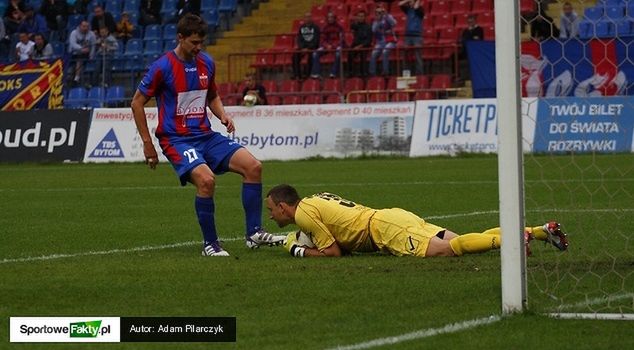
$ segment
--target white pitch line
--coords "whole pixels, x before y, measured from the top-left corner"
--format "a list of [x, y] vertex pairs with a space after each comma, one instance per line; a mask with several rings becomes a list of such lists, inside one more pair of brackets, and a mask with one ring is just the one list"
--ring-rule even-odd
[[493, 316], [449, 324], [439, 328], [424, 329], [413, 332], [390, 337], [380, 338], [365, 342], [332, 348], [327, 350], [355, 350], [366, 349], [399, 343], [407, 341], [420, 339], [442, 334], [453, 333], [484, 325], [492, 324], [501, 320], [501, 316], [495, 315], [491, 315]]

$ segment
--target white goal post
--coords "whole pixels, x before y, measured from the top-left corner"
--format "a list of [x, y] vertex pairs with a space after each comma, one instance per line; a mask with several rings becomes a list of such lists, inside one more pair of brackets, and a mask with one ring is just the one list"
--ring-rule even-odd
[[526, 306], [527, 285], [526, 280], [526, 259], [523, 241], [524, 218], [523, 177], [523, 157], [522, 150], [520, 70], [519, 61], [520, 56], [519, 39], [519, 16], [518, 1], [495, 0], [495, 45], [498, 125], [499, 129], [498, 140], [498, 163], [500, 222], [503, 243], [501, 249], [502, 312], [505, 314], [523, 311]]

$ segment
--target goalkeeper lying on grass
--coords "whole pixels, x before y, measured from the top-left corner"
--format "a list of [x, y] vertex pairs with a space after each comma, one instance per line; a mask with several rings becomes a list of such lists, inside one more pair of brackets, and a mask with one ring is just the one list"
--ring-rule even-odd
[[[381, 252], [399, 256], [409, 255], [421, 257], [444, 256], [459, 256], [469, 253], [480, 253], [499, 248], [501, 241], [500, 228], [493, 228], [480, 233], [471, 233], [459, 235], [444, 228], [431, 224], [414, 214], [400, 208], [382, 209], [377, 210], [352, 202], [330, 193], [321, 193], [301, 199], [294, 187], [282, 184], [272, 188], [268, 193], [265, 201], [271, 217], [281, 227], [294, 223], [310, 238], [315, 247], [300, 244], [297, 240], [300, 233], [292, 233], [287, 236], [284, 246], [294, 257], [323, 256], [339, 256], [352, 252]], [[529, 245], [530, 240], [535, 239], [550, 242], [561, 251], [566, 250], [568, 246], [566, 235], [561, 231], [559, 223], [549, 222], [542, 226], [525, 228], [525, 242], [528, 255], [530, 254]]]

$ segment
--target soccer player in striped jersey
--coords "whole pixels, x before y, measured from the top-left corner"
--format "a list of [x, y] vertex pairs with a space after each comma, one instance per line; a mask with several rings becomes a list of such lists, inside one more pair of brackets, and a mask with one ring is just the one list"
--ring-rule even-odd
[[140, 83], [131, 104], [136, 126], [142, 140], [145, 159], [151, 169], [155, 169], [158, 162], [158, 157], [149, 132], [144, 107], [152, 97], [156, 98], [159, 122], [155, 133], [163, 153], [171, 163], [183, 186], [190, 181], [196, 188], [195, 209], [204, 239], [202, 254], [206, 256], [229, 256], [219, 243], [215, 225], [215, 204], [213, 199], [217, 175], [229, 171], [243, 176], [242, 202], [246, 218], [246, 245], [250, 248], [256, 248], [262, 245], [279, 245], [285, 236], [275, 236], [263, 231], [261, 222], [262, 204], [261, 163], [246, 149], [227, 137], [213, 130], [207, 112], [207, 106], [226, 128], [227, 132], [232, 133], [235, 129], [233, 120], [226, 114], [215, 84], [215, 62], [203, 50], [207, 25], [198, 15], [186, 14], [177, 24], [177, 47], [163, 55], [152, 64]]
[[[266, 205], [272, 219], [281, 227], [291, 224], [296, 224], [304, 234], [308, 235], [315, 247], [302, 246], [298, 241], [297, 233], [290, 233], [283, 246], [295, 257], [330, 256], [339, 256], [352, 252], [381, 252], [397, 256], [416, 256], [420, 257], [443, 256], [459, 256], [469, 253], [480, 253], [500, 248], [501, 238], [500, 228], [493, 228], [480, 233], [471, 233], [460, 235], [446, 229], [427, 222], [415, 214], [399, 208], [381, 209], [373, 209], [325, 192], [301, 199], [295, 189], [288, 185], [278, 185], [267, 192]], [[560, 250], [566, 250], [568, 246], [567, 238], [557, 222], [550, 222], [542, 226], [526, 227], [524, 232], [527, 253], [530, 254], [528, 243], [533, 239], [548, 241]]]

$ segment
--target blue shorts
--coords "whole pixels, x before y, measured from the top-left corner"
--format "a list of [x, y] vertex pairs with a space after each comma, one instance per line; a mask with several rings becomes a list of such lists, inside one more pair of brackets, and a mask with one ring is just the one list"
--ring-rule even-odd
[[221, 174], [229, 171], [229, 162], [233, 154], [243, 146], [217, 132], [214, 132], [210, 134], [191, 138], [169, 139], [165, 142], [161, 142], [163, 153], [171, 163], [179, 177], [182, 186], [185, 186], [189, 178], [190, 171], [199, 165], [206, 163], [215, 174]]

